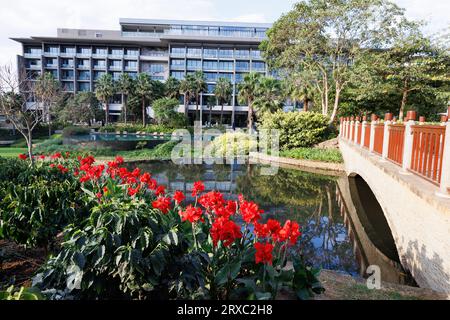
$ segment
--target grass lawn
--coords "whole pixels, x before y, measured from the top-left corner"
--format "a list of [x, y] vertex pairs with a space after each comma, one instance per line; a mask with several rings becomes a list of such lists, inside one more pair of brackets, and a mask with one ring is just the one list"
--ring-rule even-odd
[[19, 156], [18, 155], [23, 153], [27, 153], [27, 149], [26, 148], [12, 147], [1, 147], [0, 150], [0, 157], [10, 158], [14, 158]]
[[280, 156], [289, 158], [309, 160], [327, 162], [338, 163], [342, 163], [343, 159], [341, 154], [339, 150], [333, 149], [306, 148], [298, 148], [279, 152]]

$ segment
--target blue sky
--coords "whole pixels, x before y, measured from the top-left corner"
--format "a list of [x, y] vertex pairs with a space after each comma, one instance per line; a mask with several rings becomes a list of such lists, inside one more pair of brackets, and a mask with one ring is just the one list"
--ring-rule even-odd
[[[34, 35], [55, 35], [57, 27], [76, 28], [119, 29], [118, 21], [120, 17], [135, 18], [175, 19], [198, 20], [225, 20], [249, 22], [274, 22], [282, 13], [290, 10], [296, 0], [75, 0], [14, 0], [8, 2], [7, 6], [3, 3], [0, 13], [0, 65], [15, 63], [15, 56], [20, 53], [20, 46], [7, 38], [12, 37], [24, 37]], [[409, 18], [425, 20], [430, 24], [424, 30], [428, 33], [434, 33], [450, 27], [450, 0], [393, 0], [399, 5], [407, 9], [406, 13]]]

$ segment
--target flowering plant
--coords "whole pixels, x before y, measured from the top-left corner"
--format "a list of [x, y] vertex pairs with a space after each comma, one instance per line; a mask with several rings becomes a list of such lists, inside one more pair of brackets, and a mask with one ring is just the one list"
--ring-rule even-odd
[[[301, 235], [299, 224], [293, 221], [280, 222], [272, 219], [264, 222], [264, 211], [256, 204], [240, 195], [234, 200], [228, 200], [218, 191], [205, 192], [205, 184], [200, 181], [194, 182], [191, 194], [195, 201], [191, 204], [185, 205], [185, 195], [179, 190], [170, 197], [164, 186], [158, 185], [151, 175], [137, 168], [131, 171], [125, 167], [123, 159], [119, 157], [105, 164], [97, 164], [93, 156], [84, 158], [78, 157], [78, 166], [68, 167], [63, 163], [53, 164], [54, 169], [77, 178], [81, 185], [87, 203], [95, 202], [90, 211], [90, 216], [82, 221], [69, 225], [65, 231], [65, 238], [60, 253], [47, 262], [42, 272], [36, 277], [35, 282], [41, 289], [54, 289], [63, 290], [81, 298], [125, 296], [138, 299], [154, 298], [265, 299], [274, 299], [282, 288], [308, 290], [313, 287], [301, 283], [305, 278], [299, 275], [307, 270], [289, 255]], [[293, 267], [287, 261], [294, 261]]]

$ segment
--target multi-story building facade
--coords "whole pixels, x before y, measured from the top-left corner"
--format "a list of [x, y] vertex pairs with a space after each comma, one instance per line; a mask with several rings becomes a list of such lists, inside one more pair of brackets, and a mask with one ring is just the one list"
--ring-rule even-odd
[[[102, 30], [58, 29], [56, 37], [13, 38], [23, 45], [23, 54], [18, 57], [19, 70], [25, 73], [32, 82], [42, 73], [49, 72], [61, 82], [64, 91], [75, 93], [85, 91], [95, 91], [96, 80], [105, 73], [110, 73], [116, 81], [124, 72], [135, 78], [139, 72], [146, 72], [155, 80], [165, 81], [169, 76], [181, 80], [188, 74], [201, 70], [206, 77], [208, 90], [201, 97], [202, 122], [208, 121], [209, 114], [217, 114], [222, 107], [217, 106], [213, 94], [216, 82], [221, 77], [230, 79], [233, 84], [233, 96], [230, 103], [224, 107], [224, 118], [229, 125], [234, 118], [237, 126], [245, 125], [247, 106], [239, 104], [237, 97], [237, 84], [242, 81], [245, 74], [252, 71], [267, 75], [268, 71], [258, 46], [265, 37], [270, 24], [160, 20], [120, 19], [120, 31]], [[112, 116], [118, 118], [122, 107], [122, 95], [116, 95], [111, 102], [110, 111]], [[188, 113], [192, 120], [196, 107], [192, 101]], [[179, 112], [184, 112], [183, 98], [181, 96]]]

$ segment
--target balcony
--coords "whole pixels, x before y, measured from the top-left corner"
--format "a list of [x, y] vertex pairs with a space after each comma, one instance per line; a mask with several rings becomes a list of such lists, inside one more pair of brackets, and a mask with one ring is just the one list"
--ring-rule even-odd
[[73, 52], [61, 52], [60, 55], [62, 57], [75, 57], [76, 53], [75, 51]]
[[42, 69], [42, 65], [38, 64], [40, 65], [29, 65], [25, 68], [32, 70], [40, 70]]
[[138, 67], [137, 69], [137, 66], [125, 66], [125, 71], [137, 71]]
[[68, 69], [72, 69], [74, 68], [74, 64], [72, 63], [64, 63], [66, 64], [62, 64], [61, 67], [64, 68]]
[[120, 65], [121, 66], [114, 65], [110, 65], [109, 68], [109, 70], [122, 71], [122, 66]]
[[35, 52], [33, 53], [25, 53], [24, 56], [26, 58], [41, 58], [42, 54], [42, 52]]
[[184, 70], [185, 68], [185, 66], [183, 65], [172, 65], [169, 67], [173, 70]]
[[75, 55], [79, 58], [89, 58], [93, 55], [90, 53], [78, 53]]
[[74, 80], [74, 76], [64, 76], [66, 77], [62, 76], [61, 80], [64, 81], [72, 81]]
[[94, 70], [104, 70], [106, 69], [106, 65], [94, 65]]
[[47, 68], [54, 69], [58, 68], [58, 65], [56, 64], [46, 64], [45, 67]]
[[60, 53], [59, 51], [54, 51], [50, 52], [44, 52], [44, 55], [47, 56], [53, 57], [57, 57]]
[[93, 54], [92, 57], [95, 58], [106, 58], [108, 56], [107, 52], [101, 53], [102, 52], [97, 52]]
[[124, 55], [123, 53], [112, 53], [108, 55], [109, 58], [114, 59], [121, 59], [125, 56]]
[[78, 65], [77, 67], [78, 69], [89, 70], [90, 68], [90, 66], [88, 65]]

